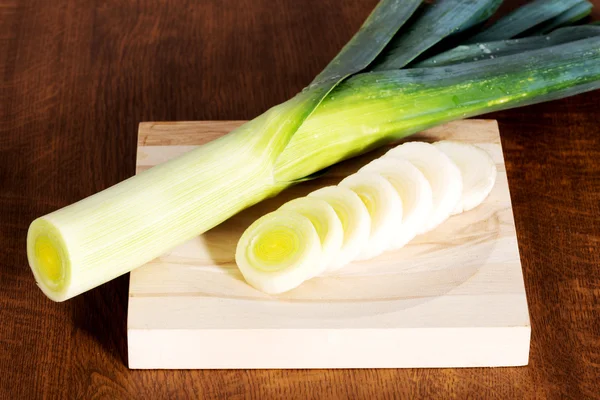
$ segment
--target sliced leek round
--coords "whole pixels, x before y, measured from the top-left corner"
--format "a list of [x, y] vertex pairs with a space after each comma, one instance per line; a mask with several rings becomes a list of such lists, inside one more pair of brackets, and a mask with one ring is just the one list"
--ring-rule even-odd
[[459, 142], [449, 141], [440, 141], [433, 144], [440, 150], [450, 158], [458, 167], [461, 173], [463, 182], [463, 188], [461, 198], [452, 213], [456, 214], [473, 209], [483, 202], [483, 201], [490, 193], [495, 183], [497, 172], [496, 165], [487, 152], [476, 146]]
[[432, 190], [429, 183], [421, 171], [408, 161], [402, 159], [389, 157], [374, 160], [359, 170], [359, 172], [371, 172], [376, 173], [382, 176], [392, 184], [401, 198], [403, 206], [403, 217], [401, 229], [392, 240], [390, 245], [390, 249], [397, 249], [402, 247], [416, 236], [418, 230], [423, 226], [430, 216], [432, 208]]
[[327, 271], [334, 271], [355, 260], [369, 241], [371, 222], [369, 212], [359, 196], [354, 192], [347, 188], [336, 186], [329, 186], [312, 192], [307, 196], [318, 198], [326, 201], [332, 206], [341, 222], [344, 233], [344, 238], [342, 246], [337, 256], [329, 266]]
[[391, 183], [380, 175], [375, 173], [365, 172], [359, 172], [349, 176], [340, 182], [339, 186], [349, 188], [360, 197], [369, 212], [371, 220], [370, 236], [368, 242], [355, 260], [363, 260], [370, 259], [379, 255], [389, 248], [392, 240], [402, 230], [402, 201], [398, 192]]
[[423, 142], [407, 142], [388, 151], [384, 156], [386, 158], [399, 158], [404, 159], [410, 162], [418, 168], [429, 182], [431, 186], [433, 198], [433, 206], [431, 214], [424, 224], [418, 229], [417, 233], [423, 233], [432, 230], [449, 217], [461, 198], [462, 192], [462, 178], [459, 168], [442, 152], [437, 148], [431, 144]]
[[315, 276], [324, 272], [338, 255], [342, 246], [344, 237], [344, 230], [341, 222], [333, 208], [327, 201], [314, 197], [302, 197], [291, 200], [280, 207], [280, 210], [284, 210], [296, 212], [304, 216], [309, 219], [315, 228], [320, 239], [322, 250], [321, 257], [318, 263], [319, 267], [315, 272]]
[[285, 210], [278, 210], [261, 217], [249, 226], [240, 239], [238, 243], [235, 256], [236, 262], [242, 274], [247, 282], [258, 290], [270, 294], [276, 294], [285, 292], [297, 287], [306, 280], [314, 276], [320, 268], [319, 262], [321, 255], [321, 242], [318, 234], [310, 219], [298, 213]]

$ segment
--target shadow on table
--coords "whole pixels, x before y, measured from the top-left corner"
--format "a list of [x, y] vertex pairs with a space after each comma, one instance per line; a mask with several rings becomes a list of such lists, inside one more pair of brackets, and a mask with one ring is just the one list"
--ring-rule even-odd
[[128, 365], [127, 350], [127, 316], [129, 273], [70, 300], [75, 303], [73, 307], [73, 322], [76, 328], [81, 330], [95, 339], [102, 347], [104, 351], [119, 360], [126, 366]]

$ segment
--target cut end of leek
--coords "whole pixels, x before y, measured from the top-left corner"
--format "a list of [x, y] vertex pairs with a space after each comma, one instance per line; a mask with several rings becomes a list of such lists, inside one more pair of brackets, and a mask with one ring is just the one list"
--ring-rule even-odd
[[280, 210], [284, 210], [296, 212], [309, 219], [315, 228], [320, 239], [322, 249], [321, 258], [319, 262], [319, 268], [315, 270], [315, 276], [320, 274], [326, 270], [338, 254], [342, 246], [344, 237], [344, 230], [341, 222], [332, 206], [324, 200], [314, 197], [302, 197], [291, 200], [280, 207]]
[[370, 234], [370, 215], [365, 205], [357, 194], [347, 188], [336, 186], [331, 186], [322, 188], [311, 193], [307, 196], [323, 199], [332, 206], [341, 222], [344, 233], [344, 238], [342, 246], [335, 259], [328, 267], [328, 271], [334, 271], [348, 264], [356, 259], [368, 242]]
[[317, 231], [309, 219], [298, 213], [284, 210], [277, 210], [258, 219], [244, 232], [238, 243], [235, 256], [236, 262], [242, 274], [247, 282], [258, 290], [270, 294], [276, 294], [285, 292], [295, 288], [303, 282], [316, 274], [319, 269], [319, 262], [321, 255], [321, 245]]
[[420, 170], [429, 182], [432, 190], [433, 202], [433, 208], [430, 216], [422, 227], [421, 226], [417, 233], [424, 233], [435, 228], [449, 217], [461, 198], [462, 192], [462, 177], [459, 168], [454, 164], [450, 158], [434, 146], [428, 143], [422, 142], [407, 142], [393, 149], [386, 153], [385, 157], [401, 158], [410, 162]]
[[399, 194], [391, 183], [380, 175], [375, 173], [359, 172], [349, 176], [340, 182], [339, 186], [345, 187], [355, 192], [362, 200], [369, 212], [371, 219], [371, 228], [369, 240], [362, 251], [356, 258], [356, 260], [363, 260], [370, 259], [379, 255], [389, 248], [392, 240], [402, 229], [402, 201]]
[[44, 218], [39, 218], [31, 224], [28, 232], [27, 245], [27, 251], [28, 261], [38, 285], [48, 298], [56, 302], [63, 301], [69, 298], [67, 293], [70, 280], [70, 259], [67, 253], [65, 245], [59, 230], [55, 228], [53, 224]]
[[450, 158], [458, 167], [461, 173], [463, 182], [463, 191], [460, 200], [451, 214], [456, 214], [473, 209], [483, 202], [485, 198], [489, 195], [495, 183], [497, 172], [496, 165], [487, 152], [480, 148], [472, 145], [453, 141], [440, 141], [433, 144], [440, 150]]

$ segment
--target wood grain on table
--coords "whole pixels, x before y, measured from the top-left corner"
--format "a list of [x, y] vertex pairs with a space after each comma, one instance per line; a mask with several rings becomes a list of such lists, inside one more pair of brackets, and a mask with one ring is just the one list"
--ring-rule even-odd
[[[220, 0], [167, 2], [158, 0], [85, 2], [73, 0], [0, 0], [0, 263], [0, 399], [71, 398], [176, 398], [244, 397], [327, 398], [389, 397], [402, 394], [417, 398], [597, 398], [600, 375], [600, 124], [600, 91], [550, 103], [487, 115], [499, 119], [531, 316], [532, 342], [529, 367], [485, 369], [250, 371], [129, 371], [126, 366], [126, 317], [128, 282], [127, 275], [60, 305], [47, 300], [36, 287], [25, 257], [25, 235], [30, 220], [94, 193], [134, 174], [137, 130], [140, 121], [247, 119], [292, 96], [311, 80], [353, 34], [377, 1], [302, 0]], [[600, 19], [600, 0], [594, 0], [594, 19]], [[524, 2], [508, 0], [502, 13]]]

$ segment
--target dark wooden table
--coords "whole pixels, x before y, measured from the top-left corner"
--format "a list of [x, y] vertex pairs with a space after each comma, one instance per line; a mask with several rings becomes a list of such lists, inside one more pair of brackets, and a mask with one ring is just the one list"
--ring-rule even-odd
[[[594, 398], [600, 389], [600, 91], [560, 101], [489, 115], [499, 120], [506, 158], [532, 323], [531, 365], [521, 368], [479, 369], [288, 371], [130, 371], [127, 367], [126, 345], [127, 275], [65, 303], [51, 303], [36, 287], [25, 257], [25, 240], [28, 224], [36, 217], [88, 196], [133, 174], [138, 122], [153, 120], [249, 119], [293, 95], [312, 79], [357, 29], [377, 0], [246, 0], [164, 1], [160, 0], [54, 1], [0, 0], [0, 289], [0, 399], [69, 398], [179, 398], [240, 397], [329, 398], [388, 397], [402, 392], [412, 397], [495, 398]], [[508, 0], [503, 12], [522, 2]], [[593, 1], [600, 10], [600, 0]]]

